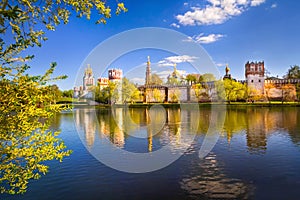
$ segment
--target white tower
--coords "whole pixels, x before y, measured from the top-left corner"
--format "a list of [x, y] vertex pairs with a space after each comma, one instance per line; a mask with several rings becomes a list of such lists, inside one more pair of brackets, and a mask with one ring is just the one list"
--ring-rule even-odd
[[264, 66], [264, 62], [250, 62], [252, 63], [247, 62], [245, 65], [245, 75], [248, 87], [255, 89], [261, 92], [261, 94], [264, 94], [264, 77], [265, 71]]
[[95, 82], [92, 70], [90, 66], [90, 64], [88, 64], [86, 69], [85, 70], [84, 76], [83, 79], [83, 89], [84, 91], [88, 90], [90, 86], [94, 86], [95, 84]]

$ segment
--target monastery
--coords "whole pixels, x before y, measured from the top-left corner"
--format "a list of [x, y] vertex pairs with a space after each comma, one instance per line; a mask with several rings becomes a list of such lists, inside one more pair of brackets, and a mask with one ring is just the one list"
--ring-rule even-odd
[[[206, 86], [209, 87], [209, 92], [208, 97], [202, 97], [199, 99], [198, 90], [191, 84], [186, 81], [185, 77], [178, 72], [175, 63], [173, 72], [167, 77], [167, 83], [160, 85], [154, 85], [151, 81], [151, 66], [150, 57], [148, 56], [145, 75], [145, 84], [138, 86], [141, 98], [138, 102], [150, 103], [171, 102], [169, 103], [182, 102], [216, 101], [218, 100], [215, 88], [215, 82], [205, 82]], [[269, 99], [279, 100], [283, 98], [283, 86], [288, 86], [292, 93], [296, 94], [296, 85], [300, 83], [300, 79], [288, 79], [266, 78], [265, 73], [265, 65], [264, 61], [260, 62], [247, 62], [245, 65], [245, 80], [238, 81], [253, 89], [262, 96], [262, 101], [267, 100], [265, 96]], [[78, 87], [74, 87], [74, 98], [92, 98], [93, 95], [91, 91], [92, 86], [96, 85], [94, 76], [90, 65], [88, 65], [83, 76], [83, 85]], [[117, 82], [122, 80], [122, 69], [108, 69], [108, 78], [102, 77], [98, 78], [97, 83], [100, 87], [100, 89], [107, 87], [110, 81]], [[223, 79], [232, 79], [234, 80], [229, 72], [228, 64], [225, 69], [225, 74]], [[296, 100], [296, 95], [293, 95], [292, 100]], [[202, 75], [196, 74], [198, 77]], [[123, 102], [115, 102], [119, 104]]]

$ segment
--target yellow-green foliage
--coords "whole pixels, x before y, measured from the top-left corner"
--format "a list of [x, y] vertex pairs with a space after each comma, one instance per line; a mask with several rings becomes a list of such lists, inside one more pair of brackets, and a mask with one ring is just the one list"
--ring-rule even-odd
[[[20, 53], [29, 47], [41, 46], [41, 42], [47, 40], [45, 36], [45, 29], [54, 30], [61, 22], [68, 23], [70, 14], [75, 12], [79, 18], [84, 16], [88, 19], [90, 19], [92, 12], [97, 12], [99, 18], [95, 23], [106, 23], [106, 19], [111, 18], [111, 10], [105, 1], [99, 0], [92, 1], [90, 0], [53, 0], [36, 1], [32, 0], [12, 1], [4, 0], [0, 2], [0, 111], [0, 191], [13, 194], [25, 192], [30, 179], [36, 179], [47, 172], [48, 168], [42, 161], [57, 159], [61, 161], [63, 157], [69, 155], [71, 151], [66, 151], [64, 143], [56, 137], [59, 132], [52, 132], [48, 129], [50, 121], [54, 114], [62, 109], [54, 103], [61, 94], [56, 86], [46, 86], [55, 67], [53, 64], [44, 76], [31, 76], [24, 74], [28, 67], [25, 62], [33, 58], [31, 55], [22, 57]], [[116, 14], [127, 11], [122, 2], [116, 2]], [[55, 79], [60, 79], [65, 77], [58, 77]], [[19, 66], [20, 62], [24, 64]]]
[[[58, 132], [53, 132], [49, 130], [50, 121], [54, 114], [62, 110], [58, 105], [53, 104], [55, 94], [50, 92], [48, 86], [43, 86], [49, 73], [42, 77], [23, 75], [24, 67], [19, 69], [17, 73], [11, 76], [4, 72], [3, 68], [0, 66], [0, 127], [0, 150], [1, 154], [0, 171], [0, 191], [12, 194], [25, 192], [29, 179], [38, 179], [41, 174], [45, 174], [48, 170], [48, 166], [42, 163], [43, 161], [56, 159], [61, 161], [66, 156], [72, 152], [65, 150], [65, 146], [61, 139], [57, 138]], [[53, 66], [50, 71], [55, 67]]]
[[162, 92], [158, 89], [156, 87], [153, 91], [153, 96], [155, 100], [155, 101], [159, 102], [163, 102], [165, 97], [165, 95], [161, 93]]

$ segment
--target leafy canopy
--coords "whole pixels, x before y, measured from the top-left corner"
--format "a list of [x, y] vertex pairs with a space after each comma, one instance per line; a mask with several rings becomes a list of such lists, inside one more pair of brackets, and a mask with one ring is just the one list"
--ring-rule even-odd
[[300, 67], [297, 65], [293, 65], [295, 66], [291, 66], [288, 70], [288, 71], [284, 77], [284, 78], [291, 79], [300, 79]]
[[[55, 86], [48, 86], [49, 81], [59, 80], [67, 76], [62, 76], [51, 78], [56, 65], [55, 63], [51, 64], [50, 69], [46, 71], [44, 75], [38, 76], [32, 76], [25, 73], [29, 67], [25, 62], [33, 58], [33, 56], [21, 56], [22, 51], [30, 47], [41, 46], [42, 41], [48, 40], [45, 36], [45, 30], [55, 30], [55, 27], [61, 23], [68, 23], [71, 14], [76, 14], [79, 18], [84, 16], [88, 19], [90, 19], [92, 12], [98, 12], [99, 18], [95, 23], [106, 23], [106, 20], [111, 17], [111, 9], [104, 1], [98, 0], [47, 0], [43, 1], [31, 0], [17, 0], [15, 1], [3, 0], [0, 5], [0, 105], [0, 192], [13, 194], [25, 192], [30, 179], [37, 179], [48, 171], [48, 167], [43, 161], [57, 159], [61, 161], [65, 156], [70, 155], [71, 151], [67, 150], [62, 140], [57, 137], [58, 131], [50, 130], [50, 124], [53, 116], [64, 108], [54, 104], [59, 95], [58, 90]], [[117, 3], [116, 10], [116, 14], [127, 11], [123, 3]]]
[[14, 75], [8, 77], [5, 71], [0, 72], [0, 105], [0, 172], [0, 191], [12, 194], [25, 192], [29, 179], [38, 179], [41, 174], [45, 174], [49, 167], [42, 162], [49, 160], [57, 159], [61, 161], [64, 157], [70, 155], [71, 151], [67, 150], [62, 140], [56, 137], [59, 132], [52, 132], [49, 128], [51, 119], [55, 114], [63, 109], [54, 103], [56, 94], [50, 90], [50, 86], [42, 86], [51, 79], [48, 76], [50, 71], [56, 67], [53, 63], [51, 67], [44, 76], [31, 76], [24, 73], [25, 67], [20, 67]]

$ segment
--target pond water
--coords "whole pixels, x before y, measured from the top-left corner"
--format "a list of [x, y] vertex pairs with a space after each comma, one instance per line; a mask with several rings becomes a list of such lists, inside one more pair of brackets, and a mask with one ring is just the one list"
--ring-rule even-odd
[[[203, 158], [199, 158], [199, 152], [215, 117], [211, 108], [190, 109], [180, 108], [169, 108], [163, 109], [158, 107], [154, 109], [143, 108], [87, 109], [74, 109], [73, 111], [59, 114], [52, 125], [52, 129], [61, 129], [61, 135], [69, 149], [73, 150], [72, 155], [64, 159], [62, 163], [55, 161], [49, 162], [50, 170], [48, 174], [40, 179], [31, 181], [29, 185], [28, 192], [23, 195], [10, 196], [4, 195], [0, 199], [167, 199], [300, 199], [300, 108], [294, 107], [227, 107], [223, 114], [224, 125], [220, 129], [216, 142], [211, 151]], [[149, 166], [159, 161], [162, 166], [165, 160], [164, 154], [160, 159], [153, 161], [149, 158], [149, 162], [131, 163], [122, 153], [129, 152], [140, 155], [153, 155], [167, 145], [171, 157], [175, 155], [183, 154], [169, 165], [158, 170], [145, 173], [127, 173], [128, 166], [135, 170], [144, 165]], [[98, 160], [109, 159], [121, 171], [111, 168]]]

